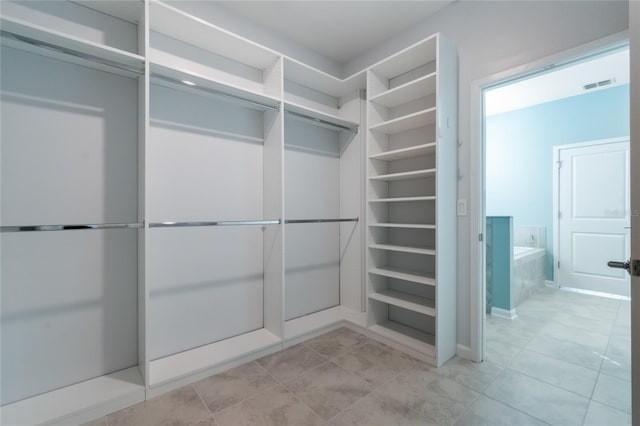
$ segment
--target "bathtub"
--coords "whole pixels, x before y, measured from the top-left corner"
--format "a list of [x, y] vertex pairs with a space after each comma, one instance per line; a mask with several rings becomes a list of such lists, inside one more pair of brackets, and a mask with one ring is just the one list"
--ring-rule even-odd
[[543, 288], [545, 284], [544, 267], [545, 250], [541, 248], [513, 246], [513, 254], [511, 294], [511, 307], [517, 307], [522, 303], [535, 291], [540, 288]]

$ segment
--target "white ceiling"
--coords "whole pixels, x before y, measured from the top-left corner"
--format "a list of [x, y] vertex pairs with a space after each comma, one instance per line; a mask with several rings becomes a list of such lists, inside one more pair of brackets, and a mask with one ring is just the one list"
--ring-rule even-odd
[[336, 62], [342, 64], [356, 57], [386, 40], [406, 30], [432, 15], [454, 1], [453, 0], [439, 1], [424, 0], [420, 1], [280, 1], [239, 1], [221, 1], [217, 3], [243, 16]]
[[[630, 75], [629, 48], [601, 56], [504, 86], [485, 92], [485, 112], [487, 116], [493, 115], [552, 101], [606, 89], [620, 85], [629, 83]], [[590, 83], [603, 81], [612, 79], [611, 84], [587, 90], [583, 87]]]

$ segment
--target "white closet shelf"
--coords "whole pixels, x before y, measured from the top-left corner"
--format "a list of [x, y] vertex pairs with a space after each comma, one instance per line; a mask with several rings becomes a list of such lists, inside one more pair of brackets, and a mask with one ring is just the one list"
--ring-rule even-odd
[[25, 39], [25, 41], [16, 40], [3, 35], [1, 39], [3, 45], [44, 55], [59, 58], [62, 54], [72, 62], [81, 63], [92, 62], [119, 67], [131, 72], [142, 73], [144, 69], [145, 57], [136, 54], [50, 29], [18, 19], [2, 15], [0, 19], [0, 27], [4, 31]]
[[378, 75], [389, 79], [405, 73], [409, 70], [412, 70], [422, 65], [435, 61], [437, 53], [437, 41], [438, 33], [434, 35], [402, 50], [391, 56], [371, 66], [369, 69]]
[[366, 87], [366, 71], [355, 74], [345, 79], [340, 79], [332, 75], [325, 72], [309, 66], [291, 58], [285, 57], [284, 62], [284, 79], [315, 90], [319, 92], [339, 98], [349, 93]]
[[392, 251], [411, 253], [418, 254], [431, 255], [435, 255], [435, 249], [429, 247], [413, 246], [409, 246], [390, 244], [379, 244], [370, 244], [368, 248]]
[[[274, 97], [238, 86], [230, 84], [195, 73], [175, 68], [156, 59], [150, 58], [150, 69], [153, 82], [168, 87], [189, 88], [194, 90], [201, 89], [208, 91], [218, 92], [222, 95], [268, 106], [272, 108], [278, 108], [280, 104], [280, 100]], [[155, 75], [161, 77], [160, 79], [154, 79]], [[165, 79], [176, 80], [174, 83]]]
[[419, 170], [404, 172], [373, 176], [368, 179], [372, 180], [389, 181], [407, 180], [424, 178], [434, 176], [436, 172], [436, 169], [426, 169], [422, 170]]
[[372, 223], [368, 226], [375, 227], [400, 228], [413, 229], [436, 229], [436, 224], [414, 224], [392, 223]]
[[384, 161], [392, 161], [402, 159], [412, 158], [434, 154], [436, 150], [436, 144], [434, 141], [433, 143], [423, 144], [384, 152], [376, 154], [372, 154], [369, 158]]
[[434, 107], [386, 121], [370, 127], [370, 130], [388, 135], [400, 133], [434, 124], [436, 121], [436, 108]]
[[128, 22], [136, 24], [140, 21], [144, 7], [144, 3], [142, 1], [134, 0], [122, 1], [100, 0], [71, 0], [72, 3], [75, 3], [118, 18]]
[[369, 296], [370, 299], [374, 300], [395, 306], [415, 312], [430, 316], [436, 316], [435, 300], [403, 292], [392, 290], [384, 290], [372, 293]]
[[165, 35], [257, 69], [267, 69], [274, 65], [280, 57], [279, 53], [230, 32], [205, 21], [159, 1], [149, 1], [150, 29]]
[[317, 121], [320, 126], [324, 122], [356, 131], [360, 125], [355, 122], [347, 120], [337, 116], [329, 114], [310, 108], [292, 102], [284, 102], [284, 109], [295, 114], [298, 114]]
[[391, 340], [415, 350], [430, 357], [435, 357], [435, 336], [401, 324], [391, 321], [385, 321], [371, 326], [369, 330]]
[[414, 197], [396, 197], [388, 198], [372, 199], [368, 201], [371, 203], [376, 203], [397, 202], [405, 202], [428, 201], [433, 201], [437, 198], [434, 196], [416, 196]]
[[254, 331], [163, 358], [151, 361], [149, 368], [149, 387], [154, 387], [207, 370], [250, 354], [265, 350], [281, 344], [281, 339], [264, 328]]
[[420, 284], [432, 286], [436, 286], [436, 280], [433, 276], [429, 276], [422, 272], [412, 271], [390, 267], [381, 267], [379, 268], [373, 268], [369, 270], [369, 273], [382, 276], [413, 282]]
[[370, 98], [370, 101], [377, 104], [388, 108], [392, 108], [436, 93], [436, 73], [434, 72], [379, 94]]
[[[7, 425], [14, 424], [74, 424], [79, 422], [73, 420], [75, 415], [81, 416], [83, 412], [85, 417], [97, 408], [108, 406], [113, 411], [138, 403], [145, 399], [145, 386], [137, 366], [72, 385], [16, 402], [2, 407], [2, 423]], [[93, 418], [107, 413], [98, 412], [93, 414]], [[86, 418], [79, 423], [90, 419]]]

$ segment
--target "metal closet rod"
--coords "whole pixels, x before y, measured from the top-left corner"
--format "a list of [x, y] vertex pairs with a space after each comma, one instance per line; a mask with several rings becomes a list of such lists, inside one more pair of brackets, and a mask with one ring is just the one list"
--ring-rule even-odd
[[311, 219], [289, 220], [285, 220], [285, 224], [289, 224], [312, 223], [321, 223], [344, 222], [358, 222], [360, 218], [356, 217], [357, 218], [348, 218], [326, 219]]
[[279, 111], [278, 106], [269, 105], [267, 104], [237, 96], [214, 89], [191, 83], [181, 80], [161, 75], [156, 73], [152, 73], [152, 77], [157, 80], [161, 80], [170, 83], [183, 87], [204, 92], [211, 95], [224, 100], [236, 103], [244, 104], [263, 110]]
[[54, 51], [79, 58], [129, 72], [141, 75], [144, 75], [144, 69], [130, 67], [118, 62], [109, 60], [101, 57], [81, 52], [53, 44], [20, 35], [4, 30], [0, 30], [0, 36], [6, 38], [15, 40], [38, 47]]
[[16, 226], [0, 226], [0, 233], [15, 232], [47, 231], [83, 230], [96, 230], [119, 229], [139, 229], [144, 227], [144, 223], [107, 223], [103, 224], [78, 224], [56, 225], [38, 225]]
[[280, 219], [276, 220], [245, 220], [213, 221], [187, 222], [158, 222], [149, 224], [149, 228], [158, 228], [181, 227], [198, 227], [221, 226], [230, 226], [253, 225], [276, 225], [281, 223]]
[[354, 128], [338, 124], [325, 120], [310, 116], [300, 113], [292, 111], [286, 110], [287, 114], [303, 119], [312, 123], [319, 124], [326, 126], [335, 128], [341, 130], [347, 130], [352, 132], [357, 133], [358, 127]]

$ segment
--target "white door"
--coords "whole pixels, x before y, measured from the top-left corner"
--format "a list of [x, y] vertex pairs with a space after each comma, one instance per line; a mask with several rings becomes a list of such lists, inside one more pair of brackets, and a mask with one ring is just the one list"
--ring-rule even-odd
[[559, 248], [556, 264], [557, 283], [561, 286], [626, 296], [630, 296], [630, 281], [627, 272], [621, 269], [608, 268], [607, 261], [614, 259], [628, 259], [630, 252], [630, 199], [629, 143], [628, 139], [556, 147], [558, 166], [558, 218]]

